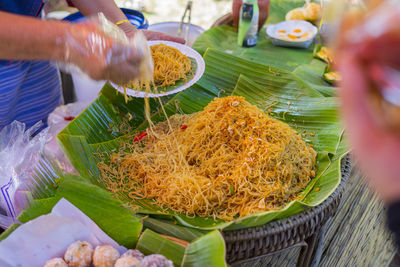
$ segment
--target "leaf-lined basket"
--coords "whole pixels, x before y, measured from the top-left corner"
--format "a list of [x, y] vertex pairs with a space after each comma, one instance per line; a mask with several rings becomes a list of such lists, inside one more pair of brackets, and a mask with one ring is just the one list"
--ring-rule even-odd
[[[163, 100], [164, 108], [169, 116], [178, 112], [190, 113], [201, 111], [213, 98], [231, 95], [244, 96], [246, 100], [266, 111], [269, 110], [274, 117], [287, 123], [303, 134], [306, 141], [311, 142], [318, 153], [317, 174], [304, 191], [302, 201], [294, 201], [282, 210], [258, 213], [227, 222], [210, 218], [192, 217], [163, 211], [150, 200], [146, 199], [134, 202], [139, 208], [138, 213], [151, 215], [161, 218], [173, 220], [184, 226], [205, 230], [220, 229], [228, 230], [262, 225], [270, 221], [290, 216], [303, 210], [308, 207], [318, 205], [332, 193], [340, 181], [340, 157], [338, 150], [342, 133], [337, 112], [337, 99], [333, 97], [326, 97], [321, 92], [292, 72], [240, 58], [215, 49], [208, 49], [204, 56], [206, 72], [196, 85], [174, 96]], [[96, 164], [96, 153], [117, 151], [121, 144], [145, 129], [147, 124], [144, 118], [144, 108], [143, 99], [135, 99], [126, 103], [123, 96], [115, 91], [110, 85], [106, 84], [99, 96], [85, 111], [65, 128], [58, 136], [59, 143], [78, 172], [83, 176], [89, 177], [92, 182], [101, 186], [100, 176]], [[155, 98], [151, 100], [153, 121], [166, 120], [159, 110], [160, 105]], [[130, 121], [125, 118], [128, 113], [134, 118]]]

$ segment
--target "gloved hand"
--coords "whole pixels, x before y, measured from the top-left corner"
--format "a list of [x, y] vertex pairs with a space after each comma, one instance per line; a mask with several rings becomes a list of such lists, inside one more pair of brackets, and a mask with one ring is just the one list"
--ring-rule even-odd
[[152, 74], [152, 65], [150, 51], [146, 40], [165, 40], [184, 43], [184, 39], [168, 35], [158, 32], [143, 30], [138, 30], [132, 25], [128, 23], [124, 24], [119, 27], [107, 20], [103, 14], [99, 13], [97, 17], [90, 18], [88, 23], [68, 25], [67, 30], [59, 42], [63, 47], [63, 54], [61, 58], [62, 63], [61, 67], [67, 71], [78, 68], [94, 80], [109, 80], [118, 84], [122, 85], [134, 80], [136, 78], [144, 75], [148, 78], [150, 71]]
[[135, 79], [140, 74], [139, 69], [143, 56], [141, 50], [129, 41], [125, 36], [122, 38], [121, 32], [113, 35], [107, 34], [97, 25], [90, 23], [85, 24], [78, 24], [70, 25], [59, 44], [63, 46], [64, 56], [62, 59], [63, 63], [71, 64], [79, 69], [95, 80], [109, 80], [118, 84], [124, 84]]

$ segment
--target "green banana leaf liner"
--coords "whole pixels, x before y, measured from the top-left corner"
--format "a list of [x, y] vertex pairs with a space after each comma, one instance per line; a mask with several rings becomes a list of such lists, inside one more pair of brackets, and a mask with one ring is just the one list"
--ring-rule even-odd
[[[169, 116], [178, 112], [191, 113], [200, 111], [216, 97], [235, 95], [243, 96], [249, 102], [270, 113], [274, 117], [285, 122], [302, 134], [305, 140], [313, 145], [317, 153], [317, 175], [303, 191], [301, 200], [292, 202], [282, 210], [264, 212], [250, 215], [230, 221], [214, 220], [213, 218], [191, 217], [163, 210], [150, 199], [137, 200], [134, 204], [139, 207], [137, 213], [174, 222], [187, 227], [203, 230], [223, 229], [230, 230], [262, 225], [271, 221], [287, 217], [323, 202], [335, 189], [340, 181], [340, 159], [346, 153], [341, 141], [343, 132], [337, 110], [339, 101], [334, 97], [326, 97], [299, 76], [289, 71], [258, 63], [231, 55], [216, 49], [208, 49], [204, 54], [206, 72], [196, 85], [178, 94], [164, 99], [159, 103], [157, 99], [151, 99], [152, 120], [156, 122], [166, 120], [159, 108], [162, 103]], [[102, 187], [99, 171], [96, 165], [98, 153], [117, 151], [123, 142], [126, 142], [145, 129], [147, 124], [144, 118], [144, 99], [134, 99], [125, 103], [123, 95], [118, 93], [107, 83], [96, 100], [58, 135], [59, 143], [72, 164], [81, 175], [89, 178], [92, 183]], [[125, 196], [116, 196], [123, 201]]]

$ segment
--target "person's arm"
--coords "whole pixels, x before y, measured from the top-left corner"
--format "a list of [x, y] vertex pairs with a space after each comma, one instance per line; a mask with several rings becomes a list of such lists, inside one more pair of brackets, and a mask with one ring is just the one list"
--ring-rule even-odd
[[[259, 19], [258, 30], [260, 31], [262, 27], [267, 19], [269, 14], [270, 2], [270, 0], [258, 0], [259, 14]], [[240, 9], [242, 5], [243, 1], [241, 0], [233, 0], [232, 5], [232, 12], [233, 26], [237, 28], [239, 23], [240, 17]]]
[[68, 26], [67, 23], [56, 21], [41, 21], [41, 20], [25, 16], [16, 15], [0, 11], [0, 59], [21, 60], [62, 60], [64, 56], [63, 44], [58, 42], [64, 34]]
[[11, 14], [4, 12], [0, 12], [0, 59], [19, 60], [48, 60], [72, 64], [78, 67], [93, 79], [98, 80], [110, 80], [117, 83], [122, 84], [129, 82], [139, 75], [139, 65], [143, 56], [127, 44], [125, 45], [107, 36], [94, 25], [90, 24], [71, 24], [66, 22], [54, 21], [44, 21], [34, 18], [18, 15]]
[[[400, 250], [400, 166], [399, 162], [400, 154], [400, 134], [389, 122], [394, 121], [399, 113], [391, 113], [385, 116], [384, 109], [377, 108], [377, 101], [387, 108], [390, 104], [382, 99], [378, 90], [384, 87], [388, 67], [392, 68], [391, 73], [396, 70], [400, 73], [400, 27], [398, 20], [400, 13], [400, 7], [396, 4], [388, 1], [378, 9], [372, 10], [368, 16], [358, 13], [345, 17], [336, 40], [336, 55], [337, 67], [341, 74], [342, 78], [340, 85], [339, 95], [341, 100], [341, 111], [346, 127], [348, 139], [353, 149], [352, 154], [356, 157], [358, 165], [364, 172], [372, 189], [379, 194], [387, 208], [387, 216], [388, 226], [395, 236], [398, 250]], [[371, 19], [378, 30], [370, 32], [370, 24], [365, 24]], [[390, 85], [399, 88], [400, 84], [398, 80], [390, 82]], [[383, 86], [377, 86], [376, 77], [383, 78], [380, 82]], [[357, 38], [354, 38], [354, 32], [357, 32]]]
[[[105, 15], [107, 19], [114, 23], [127, 19], [123, 12], [117, 6], [113, 0], [94, 0], [90, 1], [84, 0], [72, 0], [71, 2], [75, 5], [84, 16], [88, 16], [96, 14], [101, 12]], [[136, 27], [129, 23], [123, 23], [118, 26], [129, 36], [131, 36], [137, 31]]]
[[[78, 8], [83, 15], [87, 16], [94, 15], [101, 12], [105, 15], [107, 19], [114, 23], [122, 20], [127, 19], [121, 10], [117, 6], [113, 0], [94, 0], [90, 1], [84, 0], [72, 0], [71, 2]], [[184, 39], [177, 37], [157, 32], [146, 30], [142, 30], [143, 34], [145, 35], [148, 40], [163, 40], [176, 42], [181, 43], [185, 43]], [[130, 23], [123, 23], [118, 26], [126, 33], [129, 38], [133, 36], [137, 30], [135, 26]]]

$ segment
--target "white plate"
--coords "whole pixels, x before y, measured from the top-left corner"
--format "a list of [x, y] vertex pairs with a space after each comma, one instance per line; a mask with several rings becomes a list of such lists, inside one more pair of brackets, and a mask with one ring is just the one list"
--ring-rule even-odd
[[[292, 20], [288, 21], [285, 21], [275, 24], [267, 26], [266, 33], [270, 37], [273, 44], [279, 46], [306, 48], [310, 46], [318, 31], [317, 27], [306, 21], [300, 20]], [[288, 34], [291, 34], [296, 36], [300, 36], [306, 33], [309, 35], [305, 38], [295, 40], [291, 40], [285, 36], [287, 34], [280, 34], [279, 31], [284, 31]], [[294, 30], [299, 29], [302, 31], [299, 33], [295, 33]]]
[[[200, 79], [204, 72], [205, 68], [205, 64], [204, 60], [200, 54], [191, 48], [187, 46], [178, 43], [167, 41], [149, 41], [149, 46], [162, 43], [172, 47], [177, 48], [180, 52], [189, 57], [193, 58], [196, 62], [197, 67], [194, 76], [188, 81], [183, 85], [172, 90], [164, 93], [155, 94], [153, 93], [149, 93], [141, 91], [137, 91], [132, 89], [127, 88], [126, 91], [127, 95], [135, 97], [160, 97], [168, 95], [177, 93], [186, 89], [191, 86]], [[124, 89], [120, 86], [113, 83], [110, 83], [119, 91], [124, 93]]]

